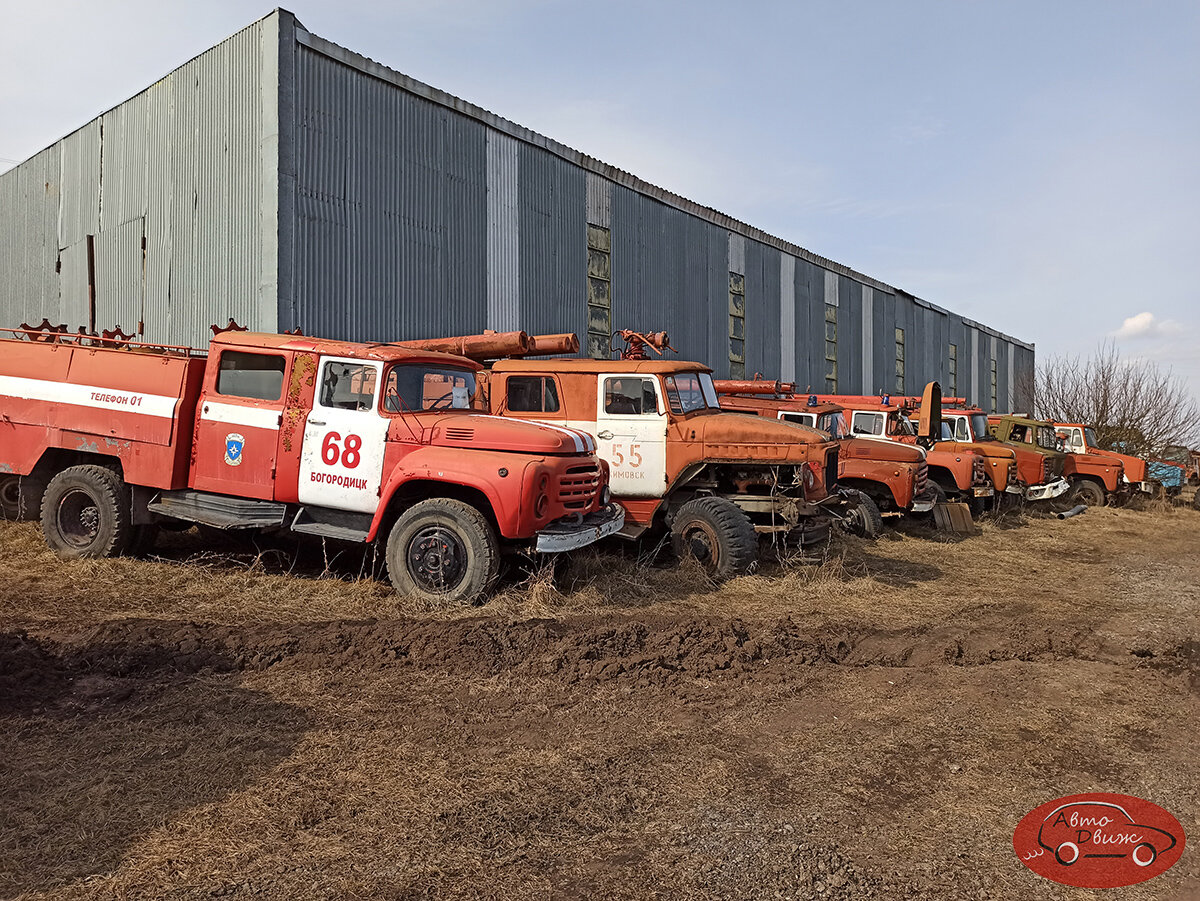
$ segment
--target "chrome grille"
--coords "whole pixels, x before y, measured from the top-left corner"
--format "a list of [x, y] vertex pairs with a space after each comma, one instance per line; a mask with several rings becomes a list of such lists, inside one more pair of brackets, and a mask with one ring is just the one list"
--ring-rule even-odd
[[580, 510], [590, 507], [599, 490], [600, 480], [600, 469], [595, 463], [570, 467], [559, 479], [558, 488], [558, 499], [567, 509]]
[[838, 456], [839, 450], [837, 446], [832, 446], [827, 453], [826, 462], [824, 475], [825, 481], [824, 487], [826, 492], [831, 492], [836, 484], [838, 475]]
[[981, 456], [975, 456], [972, 469], [972, 486], [986, 486], [991, 484], [987, 469], [987, 462]]

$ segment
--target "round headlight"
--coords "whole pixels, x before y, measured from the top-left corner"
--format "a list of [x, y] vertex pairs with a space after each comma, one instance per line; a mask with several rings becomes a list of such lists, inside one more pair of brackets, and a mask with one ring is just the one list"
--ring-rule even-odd
[[544, 493], [540, 493], [535, 503], [535, 516], [542, 519], [546, 514], [548, 508], [549, 500], [548, 496]]

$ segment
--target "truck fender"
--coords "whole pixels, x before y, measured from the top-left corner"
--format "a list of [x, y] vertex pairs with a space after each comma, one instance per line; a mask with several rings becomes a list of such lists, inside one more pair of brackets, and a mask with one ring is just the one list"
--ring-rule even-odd
[[[459, 496], [465, 488], [467, 493], [481, 495], [490, 508], [481, 511], [495, 522], [501, 535], [510, 537], [514, 532], [519, 514], [519, 497], [516, 503], [505, 503], [499, 491], [477, 472], [451, 468], [441, 465], [435, 470], [395, 469], [382, 489], [379, 503], [366, 538], [368, 542], [375, 540], [395, 497], [408, 487], [419, 483], [445, 485], [447, 490], [440, 495], [469, 500], [475, 499]], [[522, 466], [509, 476], [519, 488], [523, 487], [524, 467]], [[435, 492], [428, 496], [440, 496]]]

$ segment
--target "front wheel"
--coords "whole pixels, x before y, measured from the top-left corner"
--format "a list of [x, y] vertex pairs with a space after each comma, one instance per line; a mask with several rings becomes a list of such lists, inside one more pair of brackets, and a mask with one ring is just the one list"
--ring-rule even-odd
[[1082, 479], [1073, 484], [1065, 496], [1068, 508], [1081, 504], [1091, 507], [1099, 507], [1105, 504], [1105, 493], [1103, 488], [1090, 480]]
[[436, 498], [417, 503], [402, 514], [392, 528], [388, 538], [386, 556], [389, 575], [397, 592], [437, 604], [444, 604], [475, 601], [489, 589], [498, 576], [500, 560], [498, 542], [491, 525], [478, 509], [462, 501], [443, 498]]
[[44, 494], [41, 511], [42, 532], [48, 545], [62, 558], [118, 556], [127, 550], [135, 533], [131, 523], [128, 487], [114, 470], [98, 465], [78, 465], [64, 470], [52, 478]]
[[673, 549], [678, 557], [693, 556], [713, 578], [724, 579], [746, 572], [757, 559], [758, 539], [754, 526], [744, 511], [727, 498], [707, 496], [693, 499], [682, 506], [671, 520], [671, 537]]
[[846, 491], [848, 505], [847, 512], [841, 523], [842, 527], [852, 534], [869, 539], [877, 539], [883, 532], [883, 520], [878, 507], [868, 495], [860, 491]]

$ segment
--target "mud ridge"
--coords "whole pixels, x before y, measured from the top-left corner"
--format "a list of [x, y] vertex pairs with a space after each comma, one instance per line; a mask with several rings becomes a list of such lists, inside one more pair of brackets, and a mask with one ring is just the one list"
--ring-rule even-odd
[[446, 622], [395, 620], [339, 621], [308, 625], [232, 626], [156, 620], [109, 621], [87, 635], [54, 642], [18, 633], [0, 635], [0, 695], [17, 708], [61, 689], [64, 683], [83, 675], [134, 678], [158, 674], [255, 671], [285, 664], [305, 670], [332, 668], [369, 670], [398, 665], [459, 675], [515, 674], [551, 678], [567, 684], [625, 683], [654, 685], [687, 678], [746, 677], [814, 665], [913, 667], [942, 665], [975, 666], [1010, 660], [1081, 658], [1145, 664], [1179, 662], [1177, 653], [1149, 661], [1124, 653], [1109, 653], [1098, 645], [1089, 628], [1080, 624], [1022, 625], [978, 622], [886, 631], [852, 623], [814, 627], [786, 619], [764, 624], [695, 618], [686, 620], [567, 622], [537, 619], [513, 623], [486, 619]]

